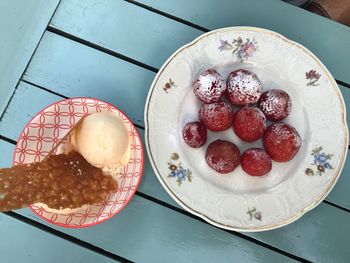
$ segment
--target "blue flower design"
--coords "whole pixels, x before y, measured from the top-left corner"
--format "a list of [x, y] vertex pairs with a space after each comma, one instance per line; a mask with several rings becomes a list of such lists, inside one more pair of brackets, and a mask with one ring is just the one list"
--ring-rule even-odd
[[314, 161], [315, 165], [316, 163], [323, 164], [326, 162], [327, 162], [328, 159], [326, 154], [324, 153], [320, 153], [322, 154], [316, 154], [314, 157]]
[[179, 186], [181, 185], [181, 183], [187, 179], [190, 183], [192, 180], [192, 174], [190, 170], [188, 169], [183, 168], [182, 164], [180, 162], [177, 164], [176, 165], [177, 160], [178, 162], [179, 156], [177, 153], [173, 153], [171, 156], [170, 160], [168, 162], [168, 168], [170, 171], [168, 175], [169, 178], [177, 178], [177, 180], [176, 180]]
[[169, 177], [176, 177], [176, 175], [177, 175], [175, 171], [172, 171], [169, 173]]
[[182, 180], [184, 180], [186, 177], [186, 172], [183, 167], [179, 167], [179, 169], [177, 171], [177, 177]]
[[323, 151], [323, 147], [321, 146], [313, 149], [311, 153], [311, 156], [313, 156], [313, 163], [312, 161], [311, 165], [315, 166], [316, 169], [314, 171], [312, 168], [308, 168], [305, 170], [305, 174], [309, 176], [312, 176], [316, 174], [316, 173], [321, 176], [322, 174], [326, 172], [326, 169], [333, 169], [332, 165], [330, 164], [329, 160], [331, 160], [333, 156], [333, 154], [327, 154], [324, 152]]

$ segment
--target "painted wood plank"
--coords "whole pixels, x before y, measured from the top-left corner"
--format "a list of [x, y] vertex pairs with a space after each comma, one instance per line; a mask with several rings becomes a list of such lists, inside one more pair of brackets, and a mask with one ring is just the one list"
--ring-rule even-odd
[[55, 9], [58, 4], [59, 0], [40, 0], [34, 1], [12, 0], [10, 1], [0, 1], [0, 33], [1, 31], [0, 41], [0, 113], [3, 111], [14, 90], [17, 83], [23, 72], [49, 21], [52, 16]]
[[148, 89], [156, 73], [141, 68], [132, 64], [83, 45], [49, 32], [46, 32], [37, 51], [33, 57], [32, 61], [24, 75], [24, 79], [55, 91], [70, 97], [75, 97], [85, 95], [101, 99], [110, 103], [117, 105], [130, 116], [133, 122], [137, 124], [143, 124], [143, 111]]
[[[276, 230], [263, 233], [251, 233], [246, 235], [254, 238], [295, 255], [306, 258], [312, 261], [325, 262], [333, 258], [333, 251], [338, 251], [339, 255], [335, 258], [335, 262], [340, 262], [348, 256], [347, 248], [338, 244], [347, 244], [350, 240], [350, 226], [343, 227], [350, 218], [350, 214], [326, 204], [321, 204], [318, 208], [309, 213], [301, 219], [289, 226]], [[25, 123], [38, 111], [44, 106], [52, 102], [61, 98], [25, 83], [20, 83], [18, 89], [7, 110], [3, 120], [0, 124], [1, 129], [0, 134], [7, 136], [13, 139], [17, 139], [20, 131]], [[148, 161], [146, 159], [144, 175], [143, 179], [138, 191], [178, 207], [157, 181]], [[14, 146], [13, 145], [0, 140], [0, 166], [5, 166], [10, 165]], [[102, 235], [103, 241], [97, 241], [93, 244], [106, 248], [106, 244], [113, 241], [113, 235], [123, 236], [123, 233], [108, 233], [108, 228], [107, 226], [105, 232], [91, 233], [92, 237]], [[142, 205], [149, 202], [140, 197], [136, 197], [137, 203], [133, 209], [146, 210]], [[226, 240], [226, 232], [219, 230], [213, 233], [219, 240]], [[66, 232], [88, 242], [92, 241], [80, 233], [73, 231], [71, 232]], [[165, 222], [158, 222], [158, 217], [168, 220], [166, 215], [155, 213], [153, 220], [156, 220], [159, 225]], [[37, 220], [41, 220], [32, 215], [30, 211], [24, 210], [21, 213]], [[21, 117], [21, 107], [26, 107], [29, 116]], [[342, 227], [342, 235], [334, 235], [338, 226]], [[118, 224], [119, 215], [112, 219], [112, 225]], [[117, 253], [122, 256], [129, 258], [129, 254], [121, 254], [117, 251], [108, 249], [108, 251]], [[172, 227], [166, 226], [170, 228], [178, 228], [181, 227], [174, 222]], [[164, 234], [150, 228], [149, 233], [156, 231], [160, 236]], [[200, 236], [206, 236], [204, 225]], [[32, 103], [26, 103], [35, 98], [41, 98]], [[339, 184], [343, 178], [347, 180], [344, 184], [350, 180], [346, 177], [341, 177]], [[146, 226], [137, 226], [138, 229], [146, 228]], [[127, 207], [124, 213], [129, 213], [129, 207]], [[144, 216], [137, 214], [137, 218], [144, 218]], [[186, 242], [178, 237], [177, 241]], [[143, 137], [143, 131], [139, 129], [142, 137]], [[188, 220], [186, 219], [180, 219], [186, 215], [176, 220]], [[139, 236], [144, 236], [144, 233], [140, 233]], [[193, 237], [190, 242], [195, 242]], [[206, 227], [212, 229], [212, 227], [207, 225]], [[192, 226], [188, 226], [188, 229], [192, 229]], [[336, 243], [335, 238], [340, 239]], [[317, 243], [312, 240], [319, 240]], [[145, 213], [143, 212], [137, 211], [137, 213]], [[128, 219], [132, 216], [128, 214]], [[157, 205], [153, 203], [152, 207]], [[151, 221], [151, 215], [146, 215], [150, 217]], [[221, 238], [223, 234], [225, 238]], [[15, 118], [12, 116], [19, 116]]]
[[72, 262], [82, 262], [86, 263], [105, 262], [107, 263], [116, 262], [111, 259], [72, 243], [39, 229], [15, 219], [12, 218], [0, 212], [0, 237], [1, 247], [0, 245], [1, 262], [21, 263], [26, 262], [46, 263], [49, 262], [53, 263]]
[[265, 28], [278, 32], [293, 40], [302, 44], [315, 53], [337, 79], [350, 83], [350, 76], [348, 68], [350, 57], [350, 27], [338, 23], [285, 3], [281, 1], [271, 0], [260, 1], [258, 0], [248, 0], [244, 1], [236, 0], [223, 0], [219, 2], [207, 0], [197, 0], [189, 1], [185, 0], [171, 1], [145, 0], [136, 1], [148, 5], [154, 8], [178, 17], [211, 30], [223, 27], [232, 26], [253, 26]]
[[[16, 211], [20, 214], [65, 233], [133, 261], [140, 262], [188, 262], [211, 262], [217, 260], [221, 262], [294, 262], [291, 259], [222, 230], [191, 218], [142, 198], [135, 196], [125, 209], [111, 219], [99, 225], [84, 229], [68, 229], [51, 225], [34, 215], [29, 209], [21, 209]], [[0, 153], [5, 155], [0, 160], [1, 167], [10, 165], [12, 157], [7, 152], [15, 146], [0, 140]], [[23, 242], [29, 242], [28, 238], [23, 238]], [[85, 262], [100, 262], [91, 260]], [[48, 244], [47, 249], [52, 248]], [[71, 255], [67, 252], [65, 256]]]
[[171, 53], [173, 53], [180, 46], [191, 41], [202, 33], [198, 30], [173, 21], [167, 18], [147, 11], [124, 1], [106, 0], [102, 1], [80, 0], [64, 0], [60, 5], [52, 20], [50, 25], [61, 30], [122, 54], [152, 66], [159, 68]]
[[[38, 49], [24, 75], [24, 79], [69, 97], [74, 97], [84, 95], [98, 98], [117, 105], [131, 118], [134, 123], [143, 126], [143, 113], [145, 101], [150, 86], [155, 74], [138, 66], [132, 64], [81, 44], [77, 42], [67, 39], [53, 33], [47, 32], [44, 36]], [[342, 91], [347, 104], [350, 102], [350, 94], [348, 89], [340, 85]]]

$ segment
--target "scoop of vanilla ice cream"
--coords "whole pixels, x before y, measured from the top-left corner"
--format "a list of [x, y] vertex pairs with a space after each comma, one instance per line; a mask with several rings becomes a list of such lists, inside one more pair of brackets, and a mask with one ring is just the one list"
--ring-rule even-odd
[[71, 138], [71, 142], [74, 149], [82, 155], [90, 164], [105, 170], [110, 169], [115, 169], [128, 163], [130, 155], [130, 137], [128, 128], [124, 122], [116, 113], [108, 112], [97, 112], [86, 117], [78, 126], [74, 131]]

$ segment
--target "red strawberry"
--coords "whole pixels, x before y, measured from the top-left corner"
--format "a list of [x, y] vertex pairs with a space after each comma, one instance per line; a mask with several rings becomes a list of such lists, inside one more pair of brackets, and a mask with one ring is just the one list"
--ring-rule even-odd
[[264, 133], [263, 140], [264, 146], [267, 152], [270, 156], [272, 160], [279, 162], [286, 162], [292, 159], [296, 155], [300, 148], [302, 144], [301, 138], [296, 129], [289, 125], [284, 123], [275, 123], [268, 127]]
[[286, 118], [289, 114], [291, 110], [291, 100], [289, 95], [285, 92], [281, 90], [276, 89], [272, 89], [272, 90], [267, 91], [262, 94], [258, 102], [259, 107], [261, 110], [265, 115], [268, 120], [273, 121], [280, 121]]
[[260, 138], [263, 134], [266, 128], [266, 119], [264, 115], [258, 108], [254, 107], [247, 107], [242, 108], [236, 112], [234, 117], [233, 126], [234, 131], [239, 138], [244, 141], [248, 142], [252, 142]]
[[214, 69], [208, 69], [201, 73], [198, 77], [193, 83], [193, 90], [198, 99], [205, 103], [207, 103], [218, 102], [222, 96], [223, 96], [226, 89], [226, 85], [224, 80], [218, 72]]
[[235, 144], [228, 141], [220, 140], [216, 140], [208, 145], [206, 153], [206, 161], [208, 165], [216, 171], [223, 174], [231, 172], [240, 164], [240, 152], [238, 148]]
[[216, 103], [207, 104], [203, 104], [200, 109], [199, 112], [200, 118], [203, 122], [207, 129], [211, 130], [212, 131], [222, 131], [227, 129], [231, 127], [233, 122], [233, 113], [232, 109], [230, 105], [224, 102], [214, 102]]
[[252, 176], [261, 176], [267, 174], [272, 168], [272, 164], [271, 159], [265, 150], [264, 150], [260, 148], [250, 148], [245, 151], [242, 155], [241, 160], [241, 165], [243, 170], [248, 174]]
[[205, 144], [207, 139], [207, 131], [203, 123], [198, 121], [194, 121], [196, 122], [191, 122], [186, 124], [183, 129], [183, 137], [185, 141], [189, 146], [194, 148], [198, 148]]
[[242, 106], [250, 104], [253, 104], [257, 102], [262, 92], [262, 85], [260, 81], [257, 76], [253, 73], [247, 70], [240, 69], [230, 73], [227, 80], [227, 86], [226, 97], [230, 103], [238, 106]]

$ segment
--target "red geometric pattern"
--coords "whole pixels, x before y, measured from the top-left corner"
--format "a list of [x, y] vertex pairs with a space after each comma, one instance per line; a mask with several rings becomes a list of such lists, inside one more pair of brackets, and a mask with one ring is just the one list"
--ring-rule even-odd
[[82, 117], [95, 112], [107, 111], [116, 112], [124, 121], [128, 125], [131, 137], [131, 156], [128, 164], [121, 173], [117, 176], [118, 186], [118, 191], [106, 197], [105, 201], [81, 211], [67, 214], [58, 214], [47, 211], [39, 204], [30, 205], [33, 212], [48, 222], [65, 227], [77, 228], [91, 226], [102, 222], [110, 218], [122, 210], [131, 199], [135, 192], [141, 180], [143, 170], [144, 156], [141, 139], [137, 131], [131, 121], [121, 111], [111, 104], [96, 99], [88, 98], [73, 98], [57, 102], [47, 107], [34, 116], [23, 130], [18, 140], [15, 150], [13, 162], [13, 165], [33, 162], [42, 160], [50, 151], [70, 130]]

